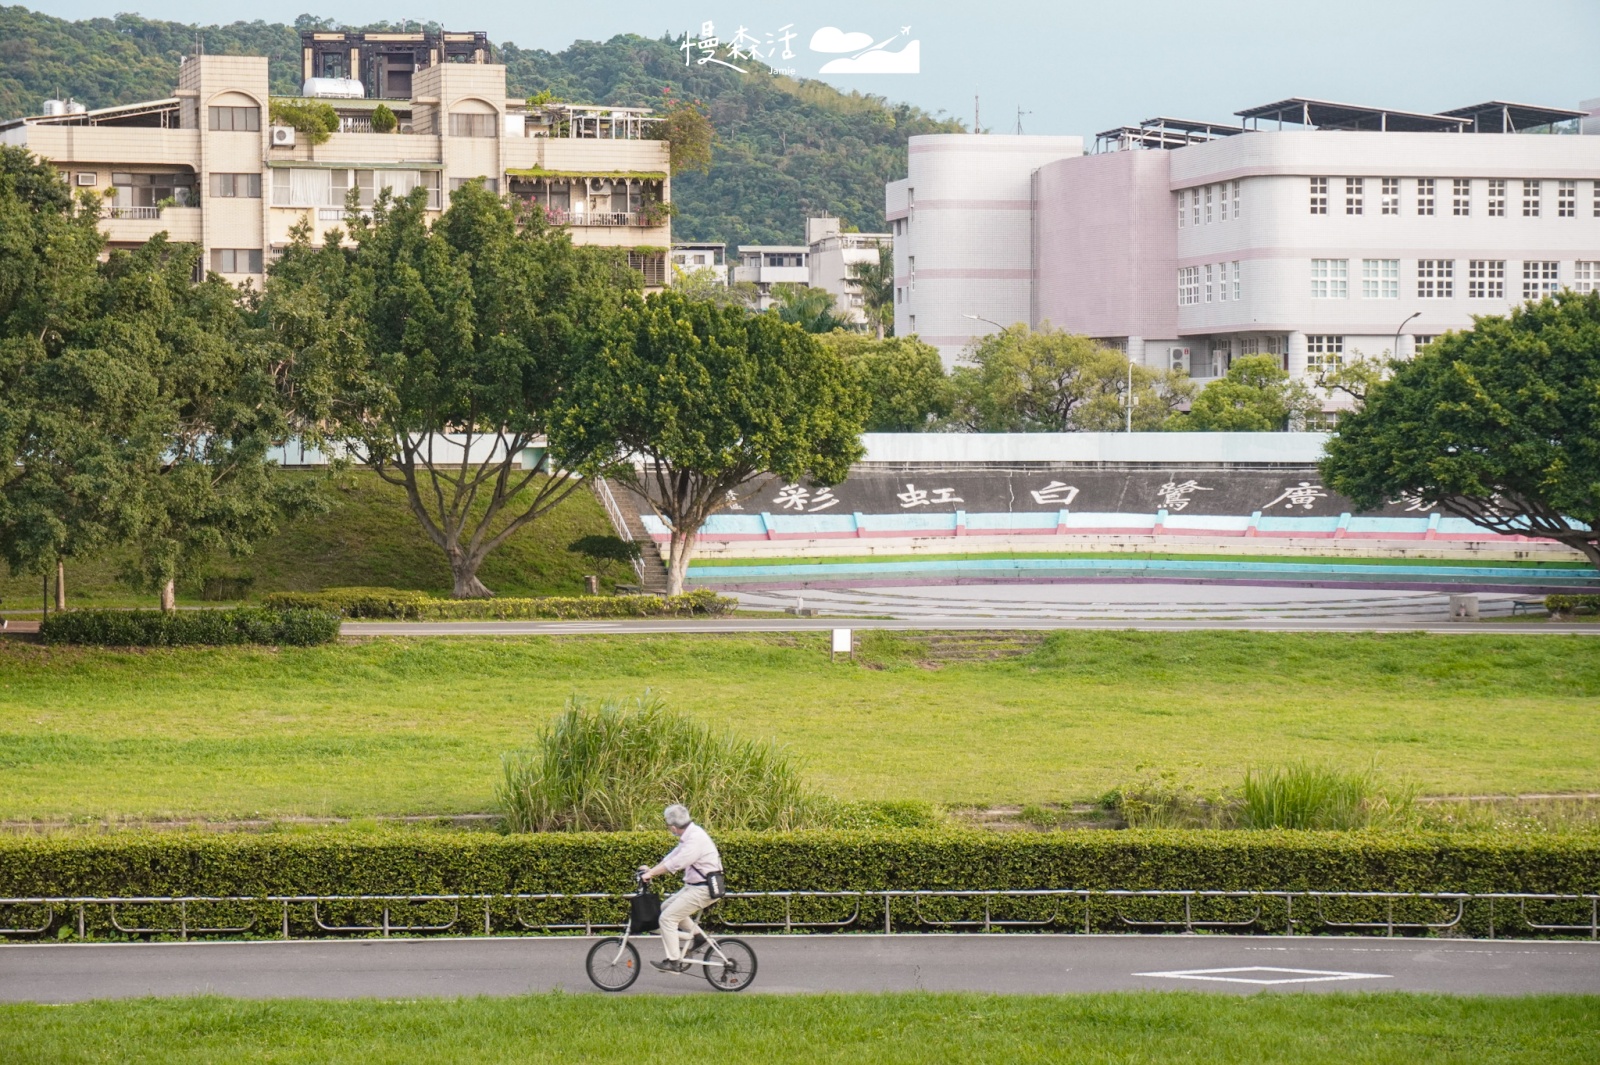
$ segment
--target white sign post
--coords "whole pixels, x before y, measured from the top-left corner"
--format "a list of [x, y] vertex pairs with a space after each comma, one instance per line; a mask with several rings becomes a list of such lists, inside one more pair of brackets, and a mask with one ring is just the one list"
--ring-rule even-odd
[[853, 631], [849, 629], [841, 629], [837, 628], [832, 630], [832, 639], [830, 661], [835, 661], [838, 654], [843, 653], [847, 654], [853, 659]]

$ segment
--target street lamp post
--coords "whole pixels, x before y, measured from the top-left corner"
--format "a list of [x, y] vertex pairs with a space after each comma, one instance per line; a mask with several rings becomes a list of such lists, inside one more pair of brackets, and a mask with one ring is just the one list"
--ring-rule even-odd
[[1412, 320], [1420, 316], [1421, 312], [1414, 312], [1402, 322], [1396, 331], [1392, 351], [1392, 357], [1397, 360], [1400, 356], [1399, 351], [1399, 340], [1401, 333], [1406, 325]]
[[964, 314], [962, 316], [968, 319], [984, 322], [990, 324], [1003, 331], [1006, 327], [991, 319], [986, 318], [973, 314]]

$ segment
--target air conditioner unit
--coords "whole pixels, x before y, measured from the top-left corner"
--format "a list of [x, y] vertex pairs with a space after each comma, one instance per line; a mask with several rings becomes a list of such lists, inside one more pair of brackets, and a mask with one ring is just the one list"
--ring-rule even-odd
[[76, 172], [75, 178], [77, 186], [88, 187], [96, 186], [97, 181], [97, 176], [95, 172]]
[[270, 142], [272, 147], [294, 147], [296, 143], [296, 130], [292, 127], [275, 125], [270, 127]]
[[1171, 347], [1169, 351], [1170, 361], [1170, 369], [1175, 372], [1189, 373], [1191, 348], [1187, 347]]

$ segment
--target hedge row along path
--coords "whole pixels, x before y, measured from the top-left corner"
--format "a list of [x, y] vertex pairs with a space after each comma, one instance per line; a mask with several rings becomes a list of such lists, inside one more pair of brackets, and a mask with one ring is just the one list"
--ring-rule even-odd
[[[1334, 941], [1278, 937], [1152, 937], [1011, 935], [751, 937], [762, 962], [754, 990], [768, 993], [962, 991], [1007, 994], [1049, 994], [1137, 990], [1187, 990], [1219, 993], [1401, 991], [1471, 995], [1600, 994], [1600, 943], [1343, 939]], [[419, 998], [517, 995], [541, 991], [593, 992], [582, 967], [592, 937], [537, 938], [0, 947], [0, 1001], [58, 1003], [110, 998], [216, 995], [244, 998]], [[648, 970], [630, 993], [713, 994], [703, 981]], [[659, 956], [659, 942], [653, 937], [641, 944], [644, 959]]]

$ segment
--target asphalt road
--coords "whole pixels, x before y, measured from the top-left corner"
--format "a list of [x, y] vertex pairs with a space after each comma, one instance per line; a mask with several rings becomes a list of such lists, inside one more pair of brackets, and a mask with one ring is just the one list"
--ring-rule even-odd
[[[1268, 991], [1422, 991], [1456, 994], [1512, 995], [1554, 992], [1600, 994], [1600, 944], [1590, 942], [1458, 941], [1291, 937], [1010, 935], [750, 936], [760, 964], [753, 990], [771, 993], [907, 991], [916, 990], [1039, 993], [1182, 989], [1238, 994]], [[558, 989], [596, 993], [583, 973], [590, 937], [119, 945], [12, 945], [0, 947], [0, 1001], [65, 1002], [102, 998], [208, 994], [248, 998], [400, 998], [520, 994]], [[661, 955], [657, 939], [643, 942], [644, 971], [629, 993], [713, 993], [701, 977], [657, 973], [647, 962]]]
[[739, 633], [824, 631], [836, 628], [931, 631], [1069, 630], [1205, 631], [1210, 630], [1301, 632], [1424, 632], [1433, 634], [1536, 635], [1570, 634], [1600, 636], [1600, 624], [1541, 622], [1462, 622], [1351, 618], [1257, 618], [1245, 616], [1190, 619], [1093, 618], [1089, 619], [920, 615], [914, 618], [813, 617], [809, 618], [741, 618], [675, 620], [439, 622], [346, 622], [340, 631], [347, 636], [503, 636], [526, 635], [611, 635], [677, 633], [735, 634]]

